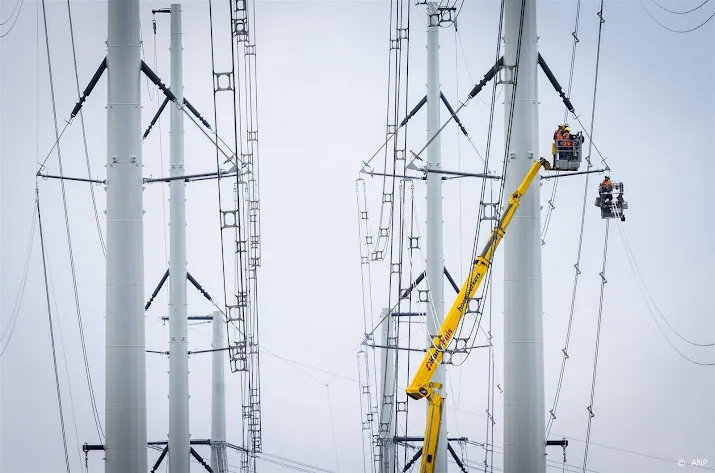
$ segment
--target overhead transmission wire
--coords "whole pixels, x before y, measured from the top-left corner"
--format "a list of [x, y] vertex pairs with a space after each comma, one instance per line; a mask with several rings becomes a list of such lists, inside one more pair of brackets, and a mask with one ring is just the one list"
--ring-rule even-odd
[[[595, 345], [589, 406], [587, 407], [588, 415], [585, 446], [583, 461], [583, 473], [586, 473], [586, 469], [590, 442], [592, 420], [595, 415], [593, 411], [599, 350], [602, 320], [604, 292], [605, 292], [607, 256], [610, 219], [607, 218], [605, 226], [602, 267], [600, 275], [601, 280], [598, 309], [597, 324], [595, 340]], [[604, 20], [603, 15], [604, 0], [600, 0], [600, 8], [597, 14], [599, 18], [599, 26], [596, 59], [596, 69], [594, 75], [594, 89], [592, 106], [590, 136], [593, 136], [593, 130], [595, 119], [595, 111], [599, 69], [602, 39], [602, 32]], [[590, 163], [590, 149], [589, 151], [589, 165]], [[589, 137], [591, 144], [593, 139]]]
[[[363, 398], [363, 393], [362, 370], [360, 364], [360, 355], [365, 352], [361, 349], [357, 355], [358, 381], [359, 399], [361, 422], [364, 431], [364, 424], [362, 420], [362, 417], [364, 413]], [[361, 440], [362, 446], [361, 455], [363, 459], [363, 472], [367, 473], [367, 463], [366, 446], [365, 435], [361, 432]], [[374, 462], [371, 461], [372, 469], [371, 471], [374, 471]], [[369, 379], [367, 382], [369, 383]]]
[[[168, 240], [166, 206], [165, 186], [161, 186], [162, 198], [162, 212], [163, 224], [165, 261], [168, 261], [168, 246], [169, 248]], [[154, 70], [158, 76], [160, 74], [158, 61], [157, 42], [156, 21], [155, 17], [157, 13], [153, 13], [153, 19], [152, 23], [153, 27], [153, 50]], [[159, 151], [161, 167], [161, 176], [163, 179], [165, 175], [164, 170], [163, 138], [162, 123], [161, 116], [157, 121], [158, 131]], [[154, 86], [156, 94], [155, 96], [159, 98], [159, 87], [155, 84]], [[167, 341], [167, 336], [163, 338]], [[151, 89], [148, 85], [149, 91]]]
[[23, 3], [24, 5], [24, 0], [17, 0], [13, 9], [7, 19], [3, 20], [0, 22], [0, 26], [3, 26], [9, 22], [14, 16], [18, 9], [19, 6], [21, 10]]
[[[67, 0], [67, 5], [73, 60], [76, 87], [78, 99], [81, 99], [81, 93], [79, 80], [74, 31], [71, 11], [70, 0]], [[101, 228], [93, 183], [88, 184], [90, 191], [97, 230], [103, 253], [106, 258], [106, 247]], [[85, 125], [83, 113], [83, 109], [81, 107], [79, 111], [87, 170], [89, 179], [93, 179], [91, 170], [88, 147]]]
[[[576, 473], [581, 471], [579, 466], [574, 465], [555, 460], [546, 459], [547, 464], [546, 465], [548, 468], [559, 469], [564, 471]], [[487, 446], [486, 444], [470, 440], [468, 440], [464, 443], [475, 447], [483, 448]], [[504, 455], [504, 447], [500, 445], [492, 445], [498, 455]], [[600, 473], [595, 470], [587, 469], [586, 472], [589, 473]], [[496, 469], [498, 467], [493, 467]]]
[[[226, 290], [227, 277], [226, 273], [225, 253], [223, 237], [222, 207], [221, 179], [220, 174], [217, 177], [217, 195], [219, 211], [219, 245], [221, 249], [221, 262], [224, 302], [224, 306], [228, 313], [228, 294]], [[215, 80], [215, 67], [214, 34], [213, 23], [212, 0], [208, 0], [209, 24], [211, 47], [212, 80]], [[218, 118], [216, 94], [214, 91], [213, 98], [214, 122], [216, 126], [216, 132], [218, 135]], [[216, 162], [217, 170], [221, 169], [219, 148], [217, 143], [216, 150]], [[228, 315], [224, 313], [228, 322], [229, 319]], [[236, 164], [238, 169], [238, 155], [237, 157]]]
[[[358, 379], [352, 378], [333, 372], [328, 371], [321, 368], [296, 361], [279, 355], [263, 348], [266, 353], [279, 359], [290, 365], [297, 365], [349, 381], [356, 383], [360, 382]], [[649, 454], [619, 447], [616, 447], [600, 443], [590, 442], [591, 445], [628, 454], [661, 461], [672, 463], [674, 459]], [[454, 409], [455, 411], [465, 413], [479, 417], [484, 417], [484, 414], [472, 412], [462, 409]], [[556, 434], [561, 437], [578, 442], [585, 443], [585, 440], [575, 437], [564, 435]], [[483, 443], [476, 442], [470, 439], [467, 443], [474, 446], [483, 447]], [[301, 370], [298, 370], [303, 374], [316, 380], [322, 384], [322, 381]], [[715, 468], [709, 467], [704, 468], [712, 470]], [[495, 448], [503, 448], [499, 446], [494, 445]]]
[[699, 5], [698, 6], [686, 11], [676, 11], [670, 10], [664, 7], [659, 3], [654, 0], [651, 0], [651, 2], [664, 11], [668, 12], [669, 13], [678, 15], [687, 14], [691, 13], [699, 9], [705, 5], [711, 1], [709, 0], [705, 0]]
[[[585, 177], [584, 190], [582, 204], [578, 246], [576, 260], [574, 267], [575, 271], [565, 341], [562, 351], [563, 356], [555, 394], [546, 429], [546, 437], [548, 437], [556, 417], [556, 411], [563, 383], [574, 314], [576, 301], [579, 278], [581, 273], [580, 266], [582, 252], [587, 198], [590, 174], [587, 173]], [[573, 44], [568, 91], [567, 97], [570, 97], [572, 88], [577, 43], [581, 4], [581, 0], [577, 1], [575, 27], [573, 33]], [[599, 69], [601, 37], [599, 32], [598, 45], [599, 49], [596, 60], [596, 68], [593, 94], [590, 137], [592, 137], [594, 124], [597, 84], [597, 78]], [[556, 192], [556, 184], [554, 184], [549, 210], [547, 212], [547, 219], [542, 234], [542, 243], [543, 245], [553, 207], [553, 202]], [[591, 155], [592, 138], [589, 138], [589, 152], [586, 158], [588, 172], [592, 168]], [[566, 109], [564, 122], [568, 113]]]
[[[225, 318], [227, 323], [231, 323], [236, 329], [240, 331], [234, 320], [230, 320], [229, 313], [228, 292], [226, 289], [227, 282], [226, 259], [226, 252], [224, 246], [222, 211], [223, 207], [222, 202], [221, 175], [219, 171], [216, 181], [217, 185], [217, 195], [219, 211], [219, 245], [221, 249], [221, 264], [223, 287], [224, 305], [225, 311], [215, 303], [212, 304], [222, 313]], [[218, 138], [215, 143], [216, 155], [216, 162], [217, 170], [221, 171], [220, 155], [222, 151], [217, 142], [223, 143], [231, 152], [231, 148], [218, 136], [218, 116], [216, 94], [214, 91], [213, 98], [213, 105], [215, 130], [213, 134]], [[209, 25], [211, 45], [211, 53], [212, 75], [213, 77], [216, 65], [215, 57], [212, 0], [208, 0], [209, 20]], [[236, 130], [234, 130], [234, 135], [236, 142], [237, 150], [234, 151], [235, 161], [237, 171], [237, 179], [240, 178], [240, 162], [238, 151], [238, 140], [236, 136]], [[235, 108], [234, 106], [234, 119], [235, 117]], [[233, 40], [231, 42], [233, 49]], [[242, 389], [244, 388], [242, 383]]]
[[[24, 0], [18, 0], [18, 1], [13, 9], [13, 11], [10, 16], [5, 20], [0, 23], [0, 26], [3, 26], [12, 19], [14, 19], [8, 30], [0, 35], [0, 38], [4, 38], [12, 32], [14, 28], [22, 10], [22, 6], [24, 5]], [[14, 14], [17, 9], [17, 14], [15, 16]], [[19, 4], [19, 11], [18, 9]]]
[[[39, 227], [41, 250], [42, 256], [47, 308], [53, 363], [56, 386], [57, 399], [64, 453], [66, 469], [67, 473], [71, 472], [65, 425], [60, 386], [53, 326], [49, 290], [47, 266], [40, 208], [39, 201], [39, 190], [36, 185], [36, 196], [37, 214]], [[42, 0], [43, 13], [45, 9], [44, 0]]]
[[[249, 399], [248, 405], [249, 415], [242, 418], [241, 422], [244, 441], [248, 456], [245, 467], [251, 468], [249, 458], [253, 464], [252, 469], [256, 470], [256, 453], [261, 451], [260, 382], [259, 374], [260, 364], [258, 352], [253, 348], [258, 346], [258, 303], [257, 272], [260, 265], [259, 235], [260, 229], [259, 213], [258, 168], [252, 161], [242, 162], [242, 157], [257, 158], [257, 129], [257, 117], [255, 113], [257, 87], [254, 67], [255, 41], [253, 29], [249, 28], [248, 15], [255, 21], [255, 2], [251, 2], [251, 13], [247, 1], [240, 10], [246, 14], [241, 36], [229, 35], [231, 68], [229, 82], [235, 85], [224, 89], [220, 81], [220, 73], [216, 72], [216, 42], [214, 36], [213, 0], [208, 2], [209, 14], [214, 115], [216, 142], [216, 164], [219, 175], [217, 181], [219, 212], [219, 240], [221, 247], [221, 261], [224, 303], [228, 313], [234, 307], [238, 313], [237, 317], [226, 316], [226, 323], [235, 326], [238, 340], [233, 343], [246, 344], [249, 348], [247, 354], [239, 359], [231, 355], [232, 366], [237, 363], [245, 364], [245, 369], [233, 369], [242, 372], [240, 384], [244, 398]], [[233, 156], [226, 156], [230, 162], [235, 158], [236, 174], [232, 185], [235, 208], [229, 211], [223, 211], [220, 153], [226, 155], [217, 142], [225, 143], [218, 135], [217, 91], [230, 90], [232, 97], [230, 104], [232, 108], [231, 114], [233, 139], [236, 147]], [[229, 305], [226, 249], [224, 243], [224, 230], [233, 227], [233, 245], [236, 250], [232, 260], [233, 292], [237, 300], [233, 306]], [[234, 214], [234, 222], [224, 225], [226, 214]], [[251, 178], [246, 184], [241, 169], [247, 167], [246, 174], [251, 174]], [[236, 324], [237, 320], [243, 320], [243, 329]], [[241, 63], [235, 67], [237, 53]], [[246, 107], [238, 109], [237, 101]], [[229, 345], [233, 333], [229, 330]], [[243, 51], [237, 51], [243, 43]], [[241, 189], [245, 183], [247, 188]]]
[[[399, 120], [402, 91], [402, 76], [403, 60], [405, 71], [404, 100], [404, 112], [406, 117], [408, 112], [409, 87], [410, 21], [411, 5], [410, 1], [397, 0], [391, 3], [391, 28], [390, 35], [392, 35], [392, 10], [395, 9], [394, 20], [394, 30], [398, 44], [398, 50], [394, 56], [394, 85], [392, 74], [393, 70], [388, 65], [388, 86], [393, 85], [394, 107], [391, 111], [389, 98], [387, 105], [387, 118], [388, 134], [391, 120], [399, 127]], [[398, 313], [402, 304], [404, 236], [405, 232], [404, 220], [405, 216], [405, 188], [406, 178], [400, 178], [400, 182], [397, 186], [399, 195], [398, 220], [398, 234], [396, 239], [394, 233], [395, 215], [394, 202], [395, 189], [397, 177], [392, 176], [391, 181], [391, 203], [389, 207], [389, 219], [386, 244], [390, 243], [390, 270], [388, 274], [388, 307], [392, 306], [393, 290], [397, 297], [395, 302]], [[398, 157], [397, 152], [399, 130], [395, 130], [395, 147], [392, 151], [392, 165], [393, 173], [397, 174]], [[407, 137], [409, 123], [405, 123], [402, 139], [403, 158], [406, 164]], [[397, 424], [397, 402], [394, 402], [391, 411], [389, 421]], [[399, 374], [399, 350], [395, 351], [394, 362], [395, 376]], [[409, 420], [409, 404], [405, 402], [404, 416], [406, 430]], [[401, 33], [405, 16], [405, 2], [406, 6], [406, 37], [403, 44]], [[396, 324], [395, 334], [399, 344], [400, 326], [399, 320]], [[394, 286], [393, 269], [397, 265], [397, 287]], [[386, 147], [385, 152], [385, 169], [388, 173], [387, 161], [389, 153]], [[390, 311], [385, 322], [390, 326], [392, 315]], [[410, 358], [408, 352], [407, 357], [407, 372], [409, 372]], [[403, 45], [406, 44], [406, 58], [403, 59]], [[381, 205], [380, 223], [385, 206]], [[397, 383], [395, 383], [393, 394], [397, 392]], [[397, 458], [397, 448], [395, 448], [395, 461]], [[379, 251], [379, 232], [377, 252]], [[407, 329], [411, 334], [411, 325]], [[411, 274], [411, 264], [408, 270]], [[408, 305], [411, 307], [411, 297]], [[383, 370], [387, 372], [387, 365]], [[383, 184], [383, 197], [385, 185]], [[405, 449], [405, 462], [407, 453]], [[386, 175], [383, 182], [387, 180]]]
[[329, 416], [330, 422], [331, 431], [331, 435], [334, 457], [336, 467], [336, 471], [339, 473], [340, 469], [339, 464], [339, 460], [337, 444], [335, 430], [335, 426], [331, 400], [330, 395], [330, 389], [328, 385], [326, 385], [326, 395], [328, 403]]
[[[595, 347], [591, 386], [589, 407], [587, 407], [588, 415], [584, 456], [582, 473], [585, 473], [587, 463], [590, 440], [592, 420], [595, 415], [593, 411], [598, 360], [602, 320], [602, 314], [604, 294], [606, 279], [605, 273], [606, 269], [610, 219], [606, 219], [602, 268], [600, 275], [601, 279], [601, 285], [599, 298], [597, 324], [595, 343]], [[601, 4], [603, 5], [603, 0], [601, 0]]]
[[[690, 358], [679, 350], [671, 341], [669, 337], [667, 336], [658, 322], [652, 310], [645, 299], [644, 289], [639, 282], [639, 288], [643, 296], [647, 306], [649, 314], [663, 336], [671, 347], [683, 358], [691, 363], [702, 366], [715, 366], [715, 362], [709, 363], [699, 362]], [[619, 231], [623, 240], [628, 260], [632, 270], [640, 276], [640, 272], [639, 271], [631, 250], [621, 226], [618, 226]], [[715, 346], [715, 343], [702, 344], [693, 342], [679, 334], [668, 322], [656, 306], [656, 309], [670, 329], [680, 338], [690, 344], [701, 347]], [[650, 297], [650, 294], [646, 286], [645, 290]]]
[[[65, 221], [65, 226], [67, 238], [70, 263], [77, 317], [86, 374], [88, 383], [93, 414], [96, 428], [100, 441], [103, 437], [103, 432], [92, 385], [81, 317], [74, 258], [71, 240], [71, 234], [67, 204], [65, 185], [64, 180], [60, 180], [61, 189]], [[61, 148], [59, 141], [61, 136], [59, 132], [58, 125], [54, 84], [51, 61], [51, 57], [47, 27], [47, 20], [45, 4], [44, 0], [42, 0], [43, 19], [45, 36], [45, 43], [47, 54], [47, 59], [53, 115], [60, 177], [64, 176], [63, 171]]]
[[[705, 20], [697, 26], [686, 30], [677, 30], [669, 27], [665, 25], [654, 17], [652, 13], [646, 8], [642, 0], [637, 0], [643, 9], [652, 20], [658, 25], [662, 28], [670, 32], [684, 34], [693, 32], [701, 28], [711, 21], [715, 16], [715, 12], [711, 15]], [[676, 13], [675, 11], [670, 13]]]
[[[369, 233], [369, 225], [367, 215], [367, 204], [364, 179], [358, 178], [356, 181], [356, 196], [357, 200], [356, 205], [358, 221], [358, 238], [360, 261], [361, 283], [361, 298], [363, 313], [364, 334], [368, 332], [368, 314], [371, 320], [370, 327], [374, 324], [372, 309], [372, 294], [371, 271], [369, 262], [371, 241]], [[365, 412], [363, 390], [361, 359], [366, 356], [366, 350], [361, 346], [357, 354], [358, 383], [361, 423], [364, 427], [362, 417]], [[366, 441], [364, 433], [361, 435], [363, 466], [364, 473], [367, 473]], [[374, 469], [374, 463], [371, 461], [372, 469]], [[367, 383], [371, 382], [368, 377]], [[363, 224], [365, 229], [363, 234]]]
[[24, 267], [17, 294], [10, 318], [7, 325], [0, 336], [0, 343], [4, 340], [5, 344], [0, 353], [0, 359], [6, 351], [11, 341], [20, 312], [28, 275], [36, 225], [37, 207], [33, 206], [34, 208], [32, 216], [30, 234], [27, 251], [27, 255], [25, 259]]
[[[569, 79], [566, 97], [570, 98], [572, 90], [577, 45], [579, 41], [578, 36], [579, 22], [581, 6], [581, 0], [577, 0], [576, 14], [574, 31], [572, 33], [573, 38], [572, 53], [571, 57]], [[551, 196], [548, 202], [548, 207], [541, 235], [541, 242], [543, 246], [545, 243], [545, 239], [550, 223], [553, 211], [555, 207], [554, 203], [557, 191], [559, 180], [557, 177], [553, 184]], [[565, 107], [563, 121], [566, 122], [569, 112], [568, 107]], [[557, 176], [560, 174], [558, 171]]]
[[[398, 122], [402, 103], [402, 81], [403, 67], [405, 76], [404, 97], [405, 116], [408, 111], [409, 72], [410, 0], [392, 0], [390, 6], [388, 74], [387, 80], [388, 96], [386, 107], [387, 140], [363, 166], [363, 171], [384, 147], [384, 173], [389, 174], [391, 168], [397, 175], [399, 131], [408, 124], [401, 126]], [[402, 255], [404, 251], [404, 216], [405, 194], [404, 186], [400, 183], [399, 220], [399, 235], [396, 242], [394, 237], [395, 213], [395, 198], [396, 176], [391, 176], [389, 186], [387, 174], [382, 180], [382, 197], [377, 236], [372, 253], [373, 260], [380, 262], [389, 242], [390, 246], [390, 269], [388, 287], [388, 302], [389, 312], [375, 326], [372, 311], [371, 279], [368, 272], [369, 296], [366, 292], [363, 272], [363, 307], [368, 298], [370, 302], [369, 317], [375, 328], [371, 331], [365, 330], [365, 341], [369, 340], [376, 328], [392, 314], [393, 276], [395, 272], [391, 269], [397, 265], [397, 298], [396, 305], [398, 310], [402, 303]], [[372, 395], [368, 388], [367, 395], [368, 424], [371, 434], [371, 445], [375, 448], [372, 415]], [[407, 137], [406, 130], [402, 137], [402, 159], [406, 161]], [[369, 371], [370, 359], [365, 351], [366, 372], [368, 387], [371, 378]], [[361, 258], [361, 266], [365, 266], [364, 259], [369, 265], [370, 255], [370, 244], [366, 241], [367, 258]], [[395, 369], [397, 373], [399, 363], [399, 352], [395, 357]], [[394, 137], [395, 147], [391, 149], [386, 146]], [[396, 337], [399, 341], [400, 324], [396, 323]], [[373, 349], [373, 368], [376, 372], [375, 350]], [[371, 464], [375, 469], [375, 458], [373, 452]], [[365, 222], [366, 232], [369, 232], [369, 223]], [[367, 219], [367, 206], [365, 201], [365, 216]], [[383, 226], [383, 220], [387, 216], [387, 223]], [[384, 241], [385, 249], [380, 250]], [[392, 165], [387, 167], [390, 159]], [[358, 178], [358, 186], [362, 179]], [[396, 409], [397, 403], [392, 404]], [[405, 416], [409, 416], [406, 409]]]
[[[410, 234], [413, 235], [419, 232], [416, 222], [415, 193], [414, 181], [410, 180]], [[411, 282], [415, 276], [414, 268], [415, 268], [414, 260], [412, 256], [412, 250], [408, 245], [409, 264], [408, 277]], [[405, 418], [404, 435], [407, 435], [409, 422], [409, 401], [405, 393]], [[406, 377], [408, 383], [411, 371], [411, 358], [408, 351], [406, 358]], [[412, 347], [412, 324], [407, 324], [407, 346]], [[398, 344], [400, 337], [400, 319], [397, 320], [395, 336]], [[395, 357], [395, 371], [399, 374], [399, 350]], [[412, 297], [410, 297], [407, 302], [407, 310], [412, 313], [413, 307]], [[396, 398], [397, 383], [395, 383], [393, 395], [393, 399]], [[405, 448], [404, 453], [403, 461], [407, 461], [407, 451]], [[394, 460], [397, 461], [396, 454]]]
[[[361, 382], [357, 379], [345, 376], [335, 372], [332, 372], [288, 358], [281, 356], [266, 349], [262, 348], [266, 353], [279, 359], [290, 365], [296, 365], [300, 366], [349, 381], [357, 383]], [[672, 463], [674, 459], [649, 454], [630, 449], [623, 448], [595, 442], [590, 442], [591, 446], [599, 447], [616, 451], [627, 454], [660, 461]], [[563, 435], [555, 433], [557, 436], [585, 444], [585, 440], [573, 436]], [[455, 411], [464, 413], [480, 417], [485, 417], [484, 414], [456, 408]], [[470, 440], [466, 443], [483, 448], [483, 443]], [[312, 378], [321, 383], [322, 381], [301, 370], [298, 371]], [[709, 467], [704, 468], [712, 470], [715, 468]], [[497, 448], [503, 448], [499, 446], [493, 445]]]
[[[673, 463], [674, 459], [641, 452], [635, 450], [608, 445], [591, 441], [590, 445], [631, 455], [663, 462]], [[580, 443], [585, 443], [585, 440], [577, 437], [555, 433], [557, 436]], [[472, 415], [478, 417], [484, 417], [484, 414], [474, 412], [462, 409], [456, 409], [456, 411]], [[468, 439], [467, 443], [479, 447], [484, 447], [483, 443], [473, 441]], [[714, 467], [703, 466], [702, 468], [715, 471]], [[495, 448], [503, 448], [503, 447], [495, 445]]]
[[629, 243], [623, 227], [619, 225], [619, 231], [622, 237], [624, 245], [627, 255], [632, 263], [631, 266], [637, 276], [638, 280], [642, 283], [642, 287], [649, 299], [663, 320], [672, 331], [682, 340], [691, 345], [702, 347], [708, 347], [715, 346], [715, 342], [703, 343], [694, 342], [680, 334], [668, 321], [667, 319], [658, 308], [651, 294], [646, 285], [642, 274], [638, 266], [634, 255]]
[[[390, 35], [392, 35], [392, 17], [394, 8], [394, 31], [398, 42], [397, 53], [389, 59], [394, 61], [394, 84], [392, 84], [392, 67], [388, 67], [388, 86], [393, 85], [394, 102], [392, 111], [390, 107], [389, 92], [386, 110], [386, 122], [389, 134], [390, 123], [394, 119], [395, 127], [399, 126], [400, 103], [402, 84], [403, 52], [402, 44], [403, 39], [401, 29], [406, 29], [405, 43], [406, 47], [406, 57], [404, 61], [405, 75], [404, 98], [404, 112], [406, 117], [408, 110], [409, 86], [409, 64], [410, 44], [409, 40], [411, 4], [409, 0], [396, 0], [391, 6], [391, 30]], [[385, 245], [387, 245], [394, 228], [394, 200], [396, 177], [391, 177], [391, 183], [389, 213], [389, 218]], [[403, 161], [407, 159], [406, 153], [407, 147], [407, 131], [408, 123], [404, 125], [405, 131], [402, 136]], [[398, 149], [394, 148], [392, 154], [392, 166], [393, 172], [397, 172]], [[402, 277], [402, 272], [398, 273], [397, 303], [399, 309]], [[388, 287], [388, 302], [392, 298], [393, 281], [390, 275]], [[395, 255], [394, 235], [390, 247], [390, 261], [392, 262]], [[400, 241], [398, 263], [401, 267], [402, 257], [402, 243]], [[387, 174], [388, 172], [387, 162], [389, 154], [386, 148], [384, 165]], [[382, 225], [382, 218], [385, 206], [381, 205], [380, 225]], [[395, 146], [397, 146], [398, 134], [399, 130], [395, 129]], [[379, 243], [382, 231], [378, 235], [377, 251], [379, 251]], [[406, 5], [406, 25], [402, 27], [405, 16], [405, 3]], [[387, 177], [385, 176], [383, 182], [383, 196]], [[391, 50], [393, 41], [391, 37]], [[402, 200], [400, 208], [404, 205]]]
[[[68, 247], [77, 318], [86, 377], [90, 396], [91, 406], [99, 439], [103, 440], [104, 436], [93, 387], [87, 352], [80, 308], [76, 274], [71, 239], [70, 226], [64, 180], [61, 180], [61, 187]], [[80, 89], [71, 9], [70, 0], [67, 0], [67, 4], [71, 42], [72, 46], [73, 60], [77, 92], [80, 98]], [[97, 229], [103, 253], [106, 258], [106, 247], [102, 234], [94, 191], [93, 184], [89, 184]], [[80, 117], [86, 162], [89, 178], [92, 178], [84, 119], [82, 110], [80, 108]], [[57, 127], [57, 119], [53, 85], [52, 90], [53, 111], [56, 135], [58, 140]], [[63, 177], [62, 162], [60, 148], [58, 142], [58, 157], [60, 176]], [[48, 67], [50, 62], [49, 40], [46, 35], [48, 59]]]
[[76, 412], [72, 387], [69, 371], [69, 365], [67, 361], [67, 351], [65, 346], [61, 322], [59, 316], [60, 312], [58, 303], [57, 302], [57, 291], [52, 276], [52, 268], [48, 258], [47, 264], [49, 284], [54, 305], [55, 312], [57, 315], [57, 327], [65, 370], [67, 377], [67, 386], [70, 402], [70, 409], [71, 411], [78, 457], [78, 462], [82, 471], [85, 471], [84, 465], [82, 461], [82, 448], [79, 440], [76, 417]]

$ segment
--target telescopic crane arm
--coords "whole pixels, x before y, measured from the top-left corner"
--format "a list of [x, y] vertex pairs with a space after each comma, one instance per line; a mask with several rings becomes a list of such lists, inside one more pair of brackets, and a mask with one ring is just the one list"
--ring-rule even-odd
[[442, 360], [443, 353], [451, 341], [470, 301], [479, 287], [490, 265], [494, 254], [505, 233], [508, 226], [517, 210], [522, 196], [526, 193], [542, 166], [547, 170], [551, 169], [550, 163], [543, 158], [534, 163], [517, 189], [510, 197], [509, 202], [498, 224], [494, 229], [482, 252], [475, 260], [468, 276], [433, 341], [406, 391], [409, 396], [414, 399], [428, 398], [428, 409], [420, 473], [433, 473], [434, 469], [438, 435], [442, 414], [443, 398], [440, 393], [442, 385], [431, 381], [436, 368]]

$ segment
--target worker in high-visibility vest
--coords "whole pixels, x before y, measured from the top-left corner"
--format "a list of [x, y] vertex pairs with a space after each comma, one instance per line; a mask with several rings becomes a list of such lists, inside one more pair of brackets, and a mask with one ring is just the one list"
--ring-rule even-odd
[[558, 126], [558, 127], [554, 134], [553, 138], [552, 149], [552, 153], [554, 160], [556, 159], [558, 152], [557, 148], [560, 140], [562, 140], [564, 135], [566, 125], [562, 124]]
[[610, 205], [612, 200], [613, 184], [609, 177], [610, 176], [605, 176], [599, 187], [599, 194], [601, 198], [602, 205]]

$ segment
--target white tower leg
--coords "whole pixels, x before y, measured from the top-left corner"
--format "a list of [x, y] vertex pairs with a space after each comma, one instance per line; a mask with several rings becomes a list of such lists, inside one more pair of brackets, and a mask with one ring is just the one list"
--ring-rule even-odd
[[[170, 180], [170, 303], [169, 326], [170, 331], [169, 352], [169, 378], [170, 382], [169, 395], [169, 473], [189, 473], [190, 461], [188, 354], [188, 322], [186, 296], [187, 275], [186, 248], [185, 181], [181, 179]], [[172, 4], [170, 8], [171, 22], [171, 90], [177, 98], [177, 103], [170, 106], [171, 132], [170, 130], [171, 177], [185, 175], [183, 111], [179, 107], [183, 102], [182, 27], [181, 4]]]
[[107, 53], [108, 78], [107, 137], [107, 187], [106, 294], [106, 364], [105, 453], [107, 473], [145, 473], [147, 469], [146, 367], [145, 338], [143, 227], [143, 208], [140, 45], [139, 0], [108, 0], [108, 30]]
[[[540, 232], [540, 187], [538, 178], [523, 197], [504, 240], [505, 262], [505, 295], [504, 318], [505, 329], [504, 392], [504, 473], [545, 473], [545, 418], [543, 350], [542, 279]], [[534, 161], [539, 158], [538, 117], [536, 0], [525, 0], [525, 6], [514, 110], [504, 194], [506, 199], [515, 190]], [[522, 0], [507, 0], [505, 15], [505, 71], [508, 78], [513, 80], [513, 67], [516, 62], [521, 18]], [[507, 130], [513, 91], [513, 84], [507, 84], [505, 89]]]
[[[437, 335], [444, 317], [444, 272], [442, 198], [442, 176], [434, 172], [427, 172], [427, 220], [426, 225], [427, 241], [426, 256], [427, 278], [429, 286], [429, 301], [427, 305], [427, 318], [428, 344], [432, 344], [432, 339]], [[440, 129], [440, 109], [439, 52], [439, 28], [437, 21], [437, 3], [431, 1], [428, 5], [427, 51], [428, 55], [427, 106], [428, 118], [427, 137], [428, 141]], [[443, 408], [436, 452], [435, 473], [447, 473], [447, 420], [446, 409]], [[427, 161], [429, 169], [441, 169], [441, 141], [438, 135], [427, 148]], [[446, 378], [445, 365], [441, 363], [435, 371], [433, 382], [442, 384], [441, 394], [444, 398], [446, 391]]]

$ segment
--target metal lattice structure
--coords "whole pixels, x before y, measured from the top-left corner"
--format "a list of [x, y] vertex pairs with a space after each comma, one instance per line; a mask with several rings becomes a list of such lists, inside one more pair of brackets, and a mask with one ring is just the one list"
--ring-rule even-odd
[[236, 173], [236, 180], [218, 179], [225, 299], [231, 372], [241, 374], [243, 446], [248, 453], [241, 460], [241, 471], [255, 471], [255, 456], [262, 451], [258, 319], [258, 270], [261, 264], [259, 179], [258, 172], [258, 133], [256, 69], [256, 47], [253, 29], [255, 21], [255, 5], [244, 0], [209, 0], [209, 12], [211, 27], [211, 42], [215, 131], [232, 137], [228, 143], [222, 141], [217, 145], [216, 156], [218, 168], [229, 164]]
[[[365, 348], [358, 353], [364, 451], [369, 443], [371, 466], [365, 470], [377, 473], [391, 473], [412, 467], [419, 457], [405, 439], [415, 439], [414, 434], [422, 434], [425, 425], [414, 417], [420, 418], [424, 406], [415, 406], [419, 412], [410, 413], [409, 397], [401, 386], [408, 386], [414, 368], [424, 353], [424, 329], [420, 328], [413, 334], [413, 325], [425, 322], [431, 302], [430, 288], [426, 277], [424, 236], [419, 224], [426, 214], [416, 206], [415, 186], [420, 186], [425, 178], [417, 170], [416, 156], [408, 155], [407, 124], [426, 102], [426, 98], [416, 104], [407, 103], [410, 32], [409, 18], [411, 1], [392, 0], [391, 12], [387, 131], [383, 147], [372, 158], [363, 164], [362, 176], [356, 182], [365, 331]], [[481, 326], [490, 278], [489, 273], [487, 282], [469, 303], [465, 320], [454, 337], [454, 343], [444, 354], [444, 364], [462, 365], [473, 349], [479, 331], [487, 338], [487, 344], [478, 347], [491, 349], [491, 334]], [[489, 202], [493, 198], [485, 183], [482, 187], [476, 235], [489, 231], [499, 217], [499, 201]], [[450, 26], [455, 20], [454, 6], [440, 6], [428, 18], [438, 26]], [[382, 180], [380, 202], [372, 201], [367, 182], [368, 178]], [[443, 275], [449, 282], [445, 287], [445, 299], [451, 299], [456, 284], [445, 266]], [[478, 93], [493, 75], [489, 75], [473, 91], [468, 100]], [[493, 397], [488, 400], [488, 423], [492, 425]], [[427, 4], [424, 0], [413, 1], [423, 15]], [[456, 116], [444, 95], [439, 93], [449, 113]], [[383, 286], [378, 299], [373, 296], [374, 287]], [[384, 163], [372, 163], [384, 151]], [[379, 216], [371, 212], [376, 203], [380, 206]], [[420, 129], [418, 141], [424, 142]], [[487, 175], [488, 167], [486, 163], [483, 176]], [[463, 444], [465, 439], [453, 439]]]
[[[407, 135], [400, 122], [400, 116], [405, 116], [407, 111], [408, 71], [410, 12], [411, 0], [391, 0], [388, 94], [386, 116], [386, 132], [384, 150], [384, 165], [380, 166], [384, 172], [376, 238], [371, 233], [364, 179], [358, 179], [357, 185], [361, 251], [361, 266], [363, 278], [366, 342], [375, 344], [368, 325], [374, 326], [373, 305], [371, 293], [370, 269], [371, 263], [381, 263], [387, 258], [390, 262], [389, 291], [390, 308], [399, 298], [400, 288], [403, 283], [403, 258], [404, 248], [402, 230], [404, 193], [404, 182], [400, 182], [398, 193], [396, 175], [404, 175], [407, 168]], [[380, 393], [374, 392], [372, 386], [377, 374], [377, 363], [373, 348], [358, 354], [361, 379], [360, 385], [362, 410], [363, 442], [368, 442], [371, 450], [371, 471], [376, 472], [382, 471], [388, 463], [395, 463], [393, 458], [385, 458], [386, 452], [396, 452], [386, 446], [390, 424], [398, 420], [393, 418], [398, 411], [406, 414], [406, 393], [396, 393], [393, 387]], [[368, 161], [363, 168], [364, 173], [373, 170]], [[389, 411], [389, 423], [384, 419]], [[399, 335], [399, 326], [395, 329]]]

